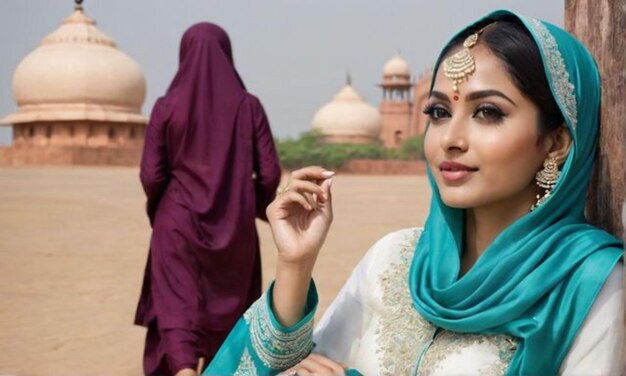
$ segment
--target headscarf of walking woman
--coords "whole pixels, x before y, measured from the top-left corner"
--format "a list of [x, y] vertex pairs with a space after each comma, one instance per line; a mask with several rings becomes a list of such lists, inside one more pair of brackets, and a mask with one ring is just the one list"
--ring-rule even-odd
[[225, 133], [234, 125], [238, 107], [245, 96], [245, 86], [234, 66], [233, 61], [230, 41], [226, 32], [220, 27], [214, 24], [205, 22], [195, 24], [187, 29], [181, 40], [179, 54], [179, 67], [166, 93], [165, 98], [173, 112], [170, 116], [174, 122], [182, 124], [190, 124], [196, 127], [212, 128], [211, 132]]
[[200, 103], [204, 104], [213, 102], [206, 99], [219, 100], [224, 103], [237, 102], [237, 98], [242, 98], [245, 91], [245, 86], [234, 66], [230, 41], [228, 35], [222, 28], [215, 24], [204, 22], [193, 25], [186, 30], [181, 39], [179, 54], [179, 68], [168, 88], [166, 95], [173, 95], [182, 96], [186, 101], [181, 102], [190, 104], [190, 109], [199, 110], [192, 106], [193, 98]]
[[[494, 12], [461, 31], [451, 42], [462, 41], [488, 24], [500, 20], [519, 23], [531, 35], [539, 50], [548, 84], [572, 137], [572, 145], [557, 182], [548, 198], [534, 210], [520, 218], [500, 233], [463, 277], [459, 278], [464, 229], [463, 210], [449, 207], [443, 202], [430, 170], [429, 178], [433, 193], [430, 211], [411, 265], [409, 281], [414, 306], [421, 315], [435, 325], [456, 332], [495, 334], [504, 333], [519, 338], [518, 347], [508, 369], [507, 374], [556, 374], [589, 310], [607, 278], [622, 255], [621, 243], [617, 238], [586, 223], [584, 216], [586, 192], [596, 154], [599, 127], [600, 77], [593, 58], [580, 42], [558, 26], [503, 10]], [[446, 55], [441, 54], [437, 62], [434, 77]]]
[[178, 200], [190, 210], [203, 215], [216, 210], [216, 199], [224, 199], [225, 195], [219, 196], [217, 188], [232, 177], [233, 155], [236, 143], [249, 143], [250, 141], [237, 139], [237, 123], [243, 121], [239, 112], [240, 107], [247, 95], [245, 87], [233, 64], [230, 40], [226, 32], [220, 27], [214, 24], [205, 22], [196, 24], [187, 29], [181, 40], [179, 55], [179, 67], [164, 97], [158, 101], [162, 106], [162, 116], [168, 123], [167, 135], [170, 161], [177, 169], [173, 174], [173, 179], [180, 181]]

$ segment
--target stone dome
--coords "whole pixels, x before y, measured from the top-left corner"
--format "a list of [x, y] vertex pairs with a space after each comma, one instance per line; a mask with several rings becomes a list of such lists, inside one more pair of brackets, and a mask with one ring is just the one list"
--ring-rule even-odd
[[350, 84], [347, 84], [335, 95], [332, 101], [320, 108], [314, 116], [312, 123], [313, 128], [319, 131], [326, 136], [337, 136], [345, 138], [351, 137], [371, 140], [378, 139], [381, 128], [381, 118], [378, 110], [366, 102], [362, 96], [358, 94]]
[[410, 77], [411, 73], [409, 65], [399, 53], [396, 53], [392, 58], [388, 60], [384, 66], [383, 71], [383, 76], [388, 77], [396, 76], [405, 77]]
[[142, 70], [136, 62], [117, 48], [115, 42], [95, 26], [95, 21], [86, 16], [80, 4], [57, 30], [45, 37], [40, 45], [23, 59], [15, 70], [13, 78], [13, 94], [18, 107], [18, 111], [2, 119], [1, 123], [10, 124], [38, 121], [57, 121], [86, 120], [118, 122], [145, 123], [147, 119], [141, 113], [141, 107], [145, 99], [146, 83]]

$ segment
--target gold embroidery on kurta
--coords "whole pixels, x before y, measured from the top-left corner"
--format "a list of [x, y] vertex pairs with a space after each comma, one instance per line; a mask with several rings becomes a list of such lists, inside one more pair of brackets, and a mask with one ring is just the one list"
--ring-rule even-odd
[[295, 330], [290, 332], [284, 332], [274, 326], [271, 319], [266, 295], [264, 293], [249, 309], [244, 315], [244, 318], [249, 325], [250, 329], [250, 339], [252, 347], [261, 361], [267, 368], [280, 370], [288, 368], [296, 364], [308, 355], [313, 347], [312, 335], [314, 322], [312, 318]]
[[379, 275], [378, 282], [382, 290], [382, 301], [385, 309], [381, 315], [378, 326], [375, 333], [377, 337], [376, 350], [379, 360], [379, 375], [413, 375], [416, 360], [422, 348], [434, 333], [435, 327], [422, 318], [413, 307], [412, 300], [408, 284], [408, 275], [413, 255], [421, 230], [416, 229], [412, 231], [410, 235], [400, 247], [400, 260], [395, 263], [390, 263], [385, 271]]
[[468, 370], [468, 372], [488, 376], [504, 375], [513, 356], [517, 347], [517, 342], [513, 337], [506, 335], [486, 335], [458, 333], [442, 330], [436, 336], [434, 341], [425, 354], [419, 369], [418, 375], [433, 375], [443, 362], [456, 354], [460, 354], [463, 350], [475, 345], [485, 346], [487, 351], [497, 356], [496, 360], [477, 369]]
[[240, 360], [240, 363], [234, 374], [236, 376], [257, 376], [256, 367], [252, 358], [247, 348], [246, 348]]

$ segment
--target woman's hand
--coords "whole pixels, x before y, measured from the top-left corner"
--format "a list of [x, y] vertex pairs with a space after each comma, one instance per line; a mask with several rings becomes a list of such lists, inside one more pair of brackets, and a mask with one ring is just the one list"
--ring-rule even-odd
[[321, 167], [307, 167], [292, 172], [287, 186], [278, 194], [276, 198], [267, 208], [266, 212], [278, 251], [279, 261], [289, 263], [314, 262], [328, 232], [333, 217], [331, 193], [330, 189], [334, 172], [328, 171]]
[[293, 172], [287, 185], [267, 208], [266, 213], [278, 251], [278, 256], [272, 303], [272, 308], [278, 322], [285, 326], [290, 327], [304, 317], [307, 297], [314, 265], [318, 254], [328, 232], [332, 218], [332, 203], [330, 190], [333, 173], [320, 167], [307, 167]]
[[310, 355], [295, 366], [279, 375], [290, 375], [307, 376], [311, 375], [320, 376], [325, 376], [329, 375], [336, 376], [341, 376], [345, 375], [345, 370], [347, 367], [319, 354], [311, 353]]

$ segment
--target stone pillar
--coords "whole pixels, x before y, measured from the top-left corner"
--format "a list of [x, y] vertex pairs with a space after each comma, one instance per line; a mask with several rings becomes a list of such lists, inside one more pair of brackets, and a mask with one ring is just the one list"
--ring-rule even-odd
[[414, 92], [413, 99], [413, 104], [411, 121], [412, 121], [410, 136], [422, 135], [425, 134], [428, 117], [422, 113], [428, 101], [428, 97], [432, 76], [432, 72], [425, 72], [416, 81], [413, 88]]
[[587, 210], [588, 216], [592, 223], [620, 237], [625, 235], [621, 220], [621, 209], [625, 199], [626, 189], [626, 104], [623, 99], [626, 88], [626, 7], [623, 1], [605, 0], [565, 0], [565, 28], [586, 45], [598, 63], [602, 79], [602, 94], [600, 151], [589, 192]]
[[[626, 240], [626, 104], [623, 99], [626, 88], [626, 4], [624, 0], [565, 0], [565, 28], [582, 41], [592, 53], [599, 67], [602, 79], [602, 95], [600, 152], [590, 187], [587, 208], [588, 216], [591, 222]], [[626, 362], [623, 373], [626, 374]]]
[[393, 100], [387, 99], [382, 102], [380, 106], [381, 122], [382, 122], [381, 137], [384, 146], [388, 148], [396, 148], [401, 146], [403, 140], [410, 136], [411, 112], [411, 102], [408, 100]]

